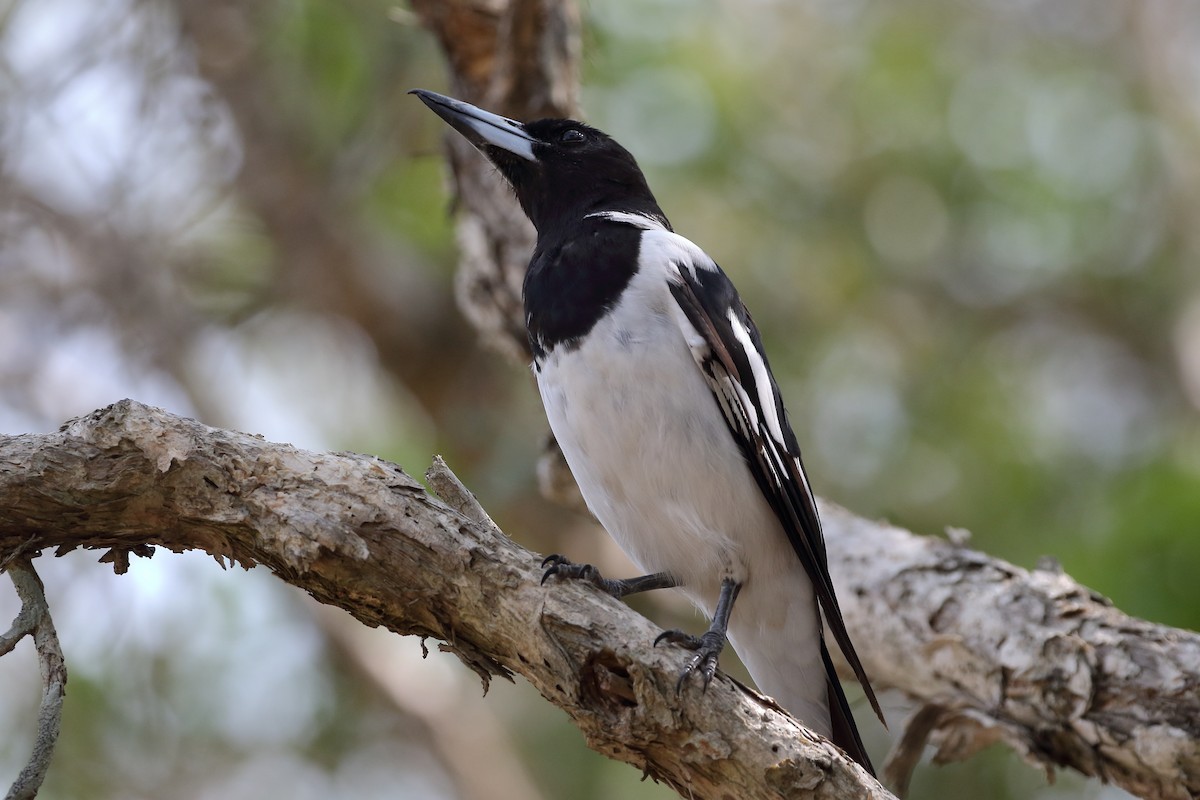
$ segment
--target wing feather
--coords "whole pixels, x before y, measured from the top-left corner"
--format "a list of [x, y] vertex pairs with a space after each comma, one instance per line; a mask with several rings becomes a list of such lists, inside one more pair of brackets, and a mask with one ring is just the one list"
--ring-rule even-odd
[[[831, 632], [856, 675], [881, 722], [883, 713], [847, 632], [829, 574], [827, 554], [815, 499], [802, 464], [799, 448], [784, 409], [779, 389], [767, 362], [757, 329], [731, 282], [713, 262], [677, 264], [669, 279], [670, 290], [688, 324], [683, 330], [693, 354], [763, 494], [775, 512], [811, 580]], [[848, 707], [829, 660], [825, 659], [832, 686], [831, 713], [849, 714]], [[851, 720], [850, 727], [859, 750], [863, 749]]]

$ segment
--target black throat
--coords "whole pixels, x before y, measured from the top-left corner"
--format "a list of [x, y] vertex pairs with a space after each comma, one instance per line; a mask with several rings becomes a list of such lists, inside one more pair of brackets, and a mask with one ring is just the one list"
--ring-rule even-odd
[[[575, 349], [580, 341], [616, 303], [636, 272], [643, 229], [634, 225], [594, 216], [584, 218], [569, 227], [541, 232], [524, 281], [523, 293], [526, 327], [535, 367], [539, 372], [545, 356], [558, 348]], [[667, 227], [665, 220], [655, 206], [654, 216]]]

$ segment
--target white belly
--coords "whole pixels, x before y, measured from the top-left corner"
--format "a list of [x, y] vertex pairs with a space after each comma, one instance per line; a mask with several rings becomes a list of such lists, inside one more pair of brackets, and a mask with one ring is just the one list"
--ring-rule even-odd
[[550, 425], [592, 512], [630, 558], [647, 572], [669, 571], [688, 592], [714, 601], [722, 578], [729, 577], [747, 584], [754, 570], [768, 564], [799, 564], [774, 513], [761, 494], [682, 335], [664, 306], [659, 313], [623, 313], [623, 306], [600, 322], [577, 351], [550, 354], [537, 377]]
[[589, 508], [626, 554], [646, 573], [668, 572], [687, 597], [711, 618], [723, 579], [728, 577], [743, 585], [730, 622], [729, 638], [759, 687], [817, 730], [829, 734], [825, 673], [819, 650], [820, 624], [812, 585], [779, 522], [760, 491], [670, 311], [671, 298], [662, 280], [639, 274], [615, 311], [601, 320], [577, 350], [555, 349], [539, 367], [538, 384], [549, 422]]
[[[640, 337], [603, 321], [580, 351], [548, 358], [537, 378], [552, 429], [591, 510], [625, 553], [646, 573], [668, 572], [680, 582], [680, 588], [705, 615], [712, 616], [723, 577], [744, 584], [731, 619], [730, 640], [762, 691], [773, 696], [816, 730], [829, 735], [824, 670], [817, 647], [820, 631], [812, 585], [772, 510], [763, 498], [683, 340], [660, 335]], [[638, 353], [603, 345], [597, 334], [627, 341]]]
[[551, 354], [538, 376], [541, 394], [552, 429], [590, 509], [631, 559], [647, 572], [670, 571], [687, 589], [713, 595], [725, 575], [744, 581], [748, 570], [741, 551], [777, 523], [759, 492], [683, 340], [669, 317], [651, 319], [662, 329], [650, 333], [619, 327], [619, 319], [601, 321], [581, 349], [564, 355]]

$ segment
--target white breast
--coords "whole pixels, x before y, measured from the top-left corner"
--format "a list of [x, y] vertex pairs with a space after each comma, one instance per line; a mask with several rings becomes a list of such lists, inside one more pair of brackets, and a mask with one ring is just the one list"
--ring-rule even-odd
[[694, 254], [670, 252], [695, 245], [666, 231], [646, 231], [638, 270], [617, 307], [600, 321], [578, 349], [564, 353], [562, 347], [548, 355], [537, 376], [549, 422], [591, 510], [628, 555], [647, 572], [669, 571], [693, 591], [713, 599], [725, 575], [745, 582], [752, 565], [771, 550], [796, 560], [774, 515], [758, 489], [695, 362], [677, 322], [666, 276], [671, 263]]

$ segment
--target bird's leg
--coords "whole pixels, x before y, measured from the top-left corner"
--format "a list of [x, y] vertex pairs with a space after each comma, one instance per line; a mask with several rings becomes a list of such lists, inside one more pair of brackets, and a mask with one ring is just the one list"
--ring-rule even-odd
[[698, 671], [702, 677], [705, 691], [714, 675], [718, 665], [719, 656], [726, 643], [729, 620], [737, 596], [741, 588], [741, 584], [728, 577], [723, 579], [716, 609], [709, 629], [698, 638], [677, 629], [664, 632], [655, 639], [655, 647], [664, 640], [697, 652], [695, 656], [691, 659], [681, 672], [676, 687], [677, 693], [681, 690], [683, 683], [693, 671]]
[[540, 583], [544, 584], [553, 575], [562, 578], [584, 580], [610, 595], [619, 599], [631, 594], [658, 589], [673, 588], [678, 584], [669, 574], [661, 572], [629, 579], [608, 579], [603, 577], [597, 568], [589, 564], [575, 564], [562, 555], [552, 554], [541, 563], [546, 569]]

